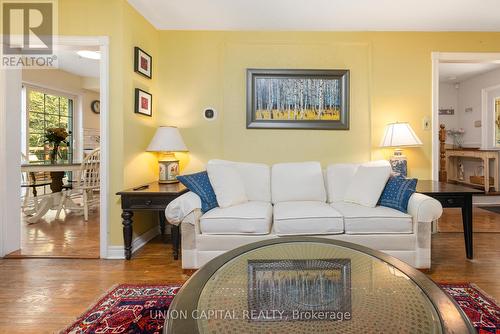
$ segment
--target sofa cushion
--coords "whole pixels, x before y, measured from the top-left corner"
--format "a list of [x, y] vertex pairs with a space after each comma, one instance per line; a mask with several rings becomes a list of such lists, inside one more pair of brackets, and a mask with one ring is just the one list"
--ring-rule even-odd
[[326, 186], [328, 201], [329, 203], [343, 201], [347, 190], [349, 186], [354, 179], [355, 174], [359, 166], [364, 166], [368, 167], [373, 166], [390, 166], [389, 162], [385, 160], [376, 160], [367, 162], [361, 164], [357, 163], [348, 163], [332, 164], [327, 167], [325, 179], [326, 179]]
[[271, 202], [271, 176], [270, 168], [267, 164], [256, 163], [236, 162], [216, 159], [212, 159], [207, 164], [219, 164], [232, 166], [239, 174], [244, 184], [247, 197], [249, 201], [262, 201]]
[[206, 212], [218, 206], [216, 195], [210, 182], [208, 175], [206, 171], [196, 173], [187, 175], [177, 176], [178, 180], [191, 191], [199, 196], [201, 201], [201, 208], [202, 212]]
[[325, 203], [317, 201], [293, 201], [289, 202], [281, 202], [274, 205], [274, 230], [277, 235], [304, 235], [327, 234], [334, 234], [343, 233], [344, 228], [342, 215], [336, 210]]
[[243, 203], [248, 201], [246, 194], [245, 186], [241, 177], [234, 167], [227, 165], [221, 165], [209, 164], [207, 167], [207, 172], [216, 196], [219, 207], [224, 208]]
[[226, 208], [216, 208], [209, 211], [200, 217], [200, 230], [202, 234], [267, 234], [270, 232], [272, 219], [272, 205], [268, 202], [250, 201], [245, 203]]
[[369, 207], [375, 207], [391, 174], [391, 168], [389, 163], [387, 161], [387, 165], [383, 165], [379, 166], [375, 165], [372, 166], [364, 165], [359, 166], [344, 195], [344, 201], [358, 204]]
[[326, 170], [326, 184], [328, 199], [328, 203], [343, 201], [345, 193], [355, 174], [360, 164], [334, 164], [328, 166]]
[[405, 213], [407, 212], [408, 203], [410, 198], [416, 191], [417, 179], [407, 179], [398, 175], [399, 176], [392, 176], [387, 183], [383, 191], [378, 204], [379, 205], [395, 209]]
[[272, 176], [271, 180], [272, 186], [272, 199], [273, 203], [277, 203], [291, 201], [315, 201], [326, 202], [326, 193], [321, 166], [319, 162], [303, 162], [299, 163], [283, 163], [272, 165]]
[[344, 226], [346, 234], [378, 234], [411, 233], [413, 232], [412, 223], [412, 216], [391, 208], [379, 206], [373, 208], [359, 205], [354, 203], [341, 202], [337, 202], [330, 205], [344, 216]]

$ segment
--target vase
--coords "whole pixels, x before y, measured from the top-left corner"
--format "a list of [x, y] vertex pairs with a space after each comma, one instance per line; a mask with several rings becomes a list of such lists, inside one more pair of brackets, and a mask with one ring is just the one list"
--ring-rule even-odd
[[50, 160], [51, 164], [53, 164], [57, 163], [57, 161], [59, 153], [59, 145], [54, 143], [54, 145], [51, 151], [50, 156]]
[[454, 147], [455, 149], [459, 149], [462, 148], [463, 142], [463, 136], [461, 135], [454, 135], [453, 137]]

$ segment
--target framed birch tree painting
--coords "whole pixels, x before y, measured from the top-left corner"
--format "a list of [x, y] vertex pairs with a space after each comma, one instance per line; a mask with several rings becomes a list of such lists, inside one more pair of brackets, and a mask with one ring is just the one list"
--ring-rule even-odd
[[247, 128], [297, 129], [349, 130], [349, 70], [280, 70], [258, 69], [247, 69]]

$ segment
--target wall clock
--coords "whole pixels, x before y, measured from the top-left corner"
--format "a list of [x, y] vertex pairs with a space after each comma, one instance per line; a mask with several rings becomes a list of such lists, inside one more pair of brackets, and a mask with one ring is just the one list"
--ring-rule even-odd
[[99, 100], [95, 100], [91, 102], [91, 110], [96, 114], [100, 114], [100, 102]]

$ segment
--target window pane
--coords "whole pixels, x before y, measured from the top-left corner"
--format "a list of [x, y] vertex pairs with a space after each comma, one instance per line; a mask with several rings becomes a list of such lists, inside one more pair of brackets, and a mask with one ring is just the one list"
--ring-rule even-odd
[[68, 121], [68, 117], [60, 117], [60, 127], [63, 128], [67, 129], [68, 130], [70, 129], [68, 125], [69, 124]]
[[44, 132], [45, 127], [44, 120], [44, 114], [38, 113], [30, 113], [29, 116], [29, 129], [30, 133], [33, 132]]
[[59, 126], [59, 115], [47, 114], [45, 116], [45, 127], [48, 128], [58, 128]]
[[45, 112], [51, 114], [58, 114], [59, 112], [59, 99], [57, 96], [49, 95], [45, 95]]
[[69, 112], [68, 103], [68, 99], [66, 98], [61, 97], [60, 100], [60, 112], [61, 116], [68, 116]]
[[43, 113], [44, 111], [44, 94], [39, 92], [33, 91], [29, 91], [29, 112], [36, 112]]
[[[44, 160], [45, 155], [45, 151], [44, 144], [45, 138], [44, 134], [38, 133], [40, 134], [34, 133], [30, 134], [29, 143], [29, 145], [30, 161], [43, 160]], [[34, 160], [33, 156], [37, 156]]]
[[45, 138], [43, 134], [33, 133], [31, 133], [29, 141], [30, 147], [43, 147], [44, 145]]

